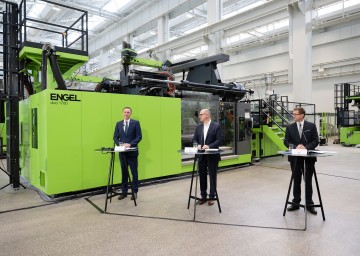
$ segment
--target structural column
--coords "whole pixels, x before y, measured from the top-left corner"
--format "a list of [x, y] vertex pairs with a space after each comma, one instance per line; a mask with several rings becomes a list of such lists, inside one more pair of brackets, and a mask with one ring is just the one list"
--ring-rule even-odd
[[[207, 18], [208, 24], [209, 26], [221, 20], [222, 14], [222, 0], [208, 0], [207, 5], [208, 5], [207, 14]], [[208, 56], [214, 55], [219, 53], [221, 48], [221, 32], [215, 32], [215, 33], [207, 35], [204, 39], [208, 46]]]
[[[158, 35], [157, 33], [158, 39], [158, 44], [160, 45], [169, 41], [169, 14], [165, 14], [167, 15], [161, 16], [162, 17], [158, 18], [157, 27]], [[165, 52], [161, 52], [156, 54], [158, 55], [153, 57], [157, 57], [158, 60], [163, 61], [164, 61], [169, 58], [169, 56], [170, 52], [169, 51]]]
[[[209, 26], [221, 20], [222, 16], [222, 0], [208, 0], [207, 3], [208, 8], [207, 11], [207, 16], [208, 26]], [[208, 46], [208, 56], [210, 56], [218, 54], [221, 52], [221, 42], [223, 31], [219, 31], [205, 36], [204, 39], [205, 42]], [[221, 64], [217, 65], [217, 69], [220, 76], [221, 78], [222, 76], [222, 68]]]
[[312, 10], [313, 0], [300, 0], [289, 5], [290, 24], [289, 29], [289, 53], [290, 57], [289, 72], [289, 81], [293, 83], [293, 101], [307, 103], [312, 103], [312, 23], [311, 25], [312, 17]]

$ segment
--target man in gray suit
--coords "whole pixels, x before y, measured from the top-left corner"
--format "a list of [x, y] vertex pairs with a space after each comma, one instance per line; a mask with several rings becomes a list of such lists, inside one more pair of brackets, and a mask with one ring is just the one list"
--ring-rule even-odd
[[[193, 138], [193, 142], [197, 142], [199, 150], [214, 149], [218, 149], [223, 141], [223, 134], [221, 128], [219, 124], [211, 120], [211, 112], [207, 109], [202, 109], [199, 114], [199, 118], [202, 123], [198, 125], [195, 129]], [[214, 203], [215, 196], [217, 196], [216, 189], [216, 184], [217, 172], [218, 164], [220, 160], [220, 153], [217, 154], [201, 155], [198, 156], [198, 162], [200, 181], [201, 200], [197, 201], [199, 205], [206, 203], [207, 193], [207, 170], [209, 173], [210, 187], [208, 205], [213, 205]]]
[[[293, 204], [286, 209], [289, 211], [293, 211], [299, 209], [299, 205], [301, 200], [301, 180], [304, 169], [304, 162], [306, 167], [305, 179], [306, 189], [305, 194], [307, 209], [311, 214], [317, 214], [317, 211], [312, 206], [314, 203], [312, 199], [313, 190], [312, 189], [312, 178], [315, 168], [316, 157], [311, 157], [289, 156], [289, 160], [294, 179], [293, 196]], [[305, 114], [305, 110], [302, 107], [294, 108], [292, 115], [295, 122], [287, 126], [284, 143], [288, 148], [291, 143], [295, 149], [302, 149], [313, 150], [319, 145], [319, 139], [317, 130], [315, 124], [304, 120]]]

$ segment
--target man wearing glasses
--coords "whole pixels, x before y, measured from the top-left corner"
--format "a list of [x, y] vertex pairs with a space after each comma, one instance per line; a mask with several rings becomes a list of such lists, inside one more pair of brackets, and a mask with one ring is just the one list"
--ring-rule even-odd
[[[198, 150], [214, 149], [218, 149], [221, 144], [223, 140], [223, 134], [219, 124], [211, 120], [211, 114], [209, 109], [202, 109], [199, 114], [199, 119], [201, 123], [195, 129], [193, 138], [193, 142], [198, 144]], [[212, 206], [214, 203], [215, 196], [217, 196], [216, 189], [216, 184], [217, 172], [218, 164], [220, 160], [220, 154], [211, 154], [207, 155], [198, 155], [198, 166], [199, 170], [200, 182], [201, 200], [198, 201], [198, 204], [203, 205], [207, 200], [207, 170], [209, 173], [209, 177], [210, 185], [208, 205]]]
[[[284, 142], [285, 146], [289, 148], [290, 144], [294, 149], [302, 149], [313, 150], [319, 145], [319, 139], [317, 130], [315, 124], [304, 120], [305, 114], [305, 110], [301, 107], [293, 108], [293, 117], [294, 123], [287, 126]], [[306, 189], [305, 194], [307, 210], [313, 214], [317, 214], [317, 212], [313, 206], [314, 204], [312, 197], [313, 192], [312, 189], [312, 178], [315, 168], [316, 157], [297, 157], [289, 156], [288, 160], [290, 163], [293, 174], [294, 181], [292, 205], [286, 209], [289, 211], [293, 211], [298, 210], [301, 199], [301, 180], [304, 169], [304, 161], [306, 170], [305, 175], [305, 179]]]

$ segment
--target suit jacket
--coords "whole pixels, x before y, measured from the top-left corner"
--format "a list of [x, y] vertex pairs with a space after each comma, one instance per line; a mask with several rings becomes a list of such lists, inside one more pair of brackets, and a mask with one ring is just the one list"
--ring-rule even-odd
[[[303, 133], [301, 139], [298, 130], [297, 123], [295, 122], [287, 126], [285, 135], [284, 144], [287, 147], [289, 147], [289, 144], [293, 144], [295, 149], [299, 144], [303, 144], [307, 150], [313, 150], [318, 146], [319, 142], [319, 138], [317, 130], [315, 124], [307, 121], [304, 121], [303, 129]], [[311, 161], [316, 162], [316, 158], [315, 157], [313, 158], [307, 158], [307, 159], [310, 163]], [[294, 160], [296, 158], [289, 156], [289, 160], [290, 162]]]
[[[193, 141], [196, 141], [199, 145], [203, 146], [204, 145], [208, 145], [210, 149], [211, 148], [219, 148], [223, 141], [223, 133], [219, 124], [215, 122], [211, 121], [207, 134], [207, 135], [204, 143], [204, 135], [203, 130], [204, 132], [204, 127], [203, 123], [198, 125], [195, 130], [193, 138]], [[217, 156], [220, 161], [220, 154], [217, 154], [213, 156]]]
[[[142, 137], [141, 129], [139, 121], [132, 119], [130, 119], [127, 134], [125, 134], [124, 127], [124, 120], [117, 122], [115, 127], [114, 134], [113, 138], [116, 145], [119, 145], [119, 142], [128, 143], [133, 147], [137, 147], [139, 142], [141, 141]], [[138, 151], [134, 151], [126, 153], [130, 156], [136, 156], [138, 155]]]

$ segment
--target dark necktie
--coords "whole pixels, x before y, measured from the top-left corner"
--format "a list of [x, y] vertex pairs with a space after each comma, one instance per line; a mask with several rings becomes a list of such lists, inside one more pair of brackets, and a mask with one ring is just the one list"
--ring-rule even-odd
[[124, 122], [126, 123], [125, 126], [125, 133], [127, 136], [128, 128], [128, 121]]

